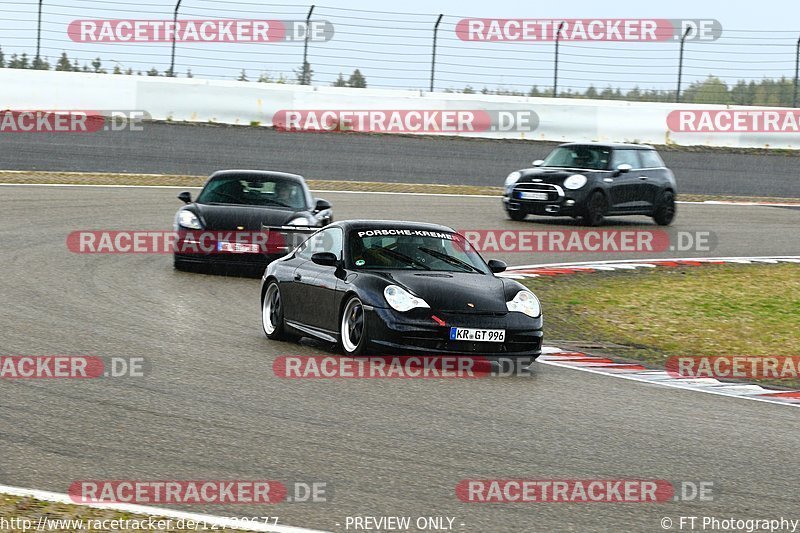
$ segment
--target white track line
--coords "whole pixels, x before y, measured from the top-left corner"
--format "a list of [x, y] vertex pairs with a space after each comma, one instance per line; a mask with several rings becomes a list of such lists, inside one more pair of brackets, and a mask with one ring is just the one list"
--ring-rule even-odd
[[[202, 189], [202, 187], [155, 185], [151, 185], [95, 184], [53, 184], [21, 183], [0, 183], [0, 186], [19, 186], [42, 187], [76, 187], [99, 188], [122, 188], [165, 189], [179, 189], [183, 190], [192, 189]], [[427, 193], [405, 192], [375, 191], [331, 190], [318, 189], [309, 189], [313, 192], [318, 193], [354, 194], [402, 195], [423, 196], [434, 196], [468, 198], [502, 198], [498, 195], [466, 195], [447, 193]]]
[[140, 515], [156, 516], [177, 519], [193, 520], [198, 523], [204, 523], [209, 527], [237, 529], [237, 530], [279, 533], [326, 533], [322, 531], [296, 527], [257, 523], [259, 524], [249, 523], [245, 524], [241, 521], [237, 521], [212, 515], [190, 513], [167, 509], [130, 504], [104, 503], [76, 504], [67, 494], [63, 494], [32, 489], [28, 489], [10, 486], [0, 485], [0, 494], [6, 494], [23, 497], [31, 497], [39, 500], [99, 509], [105, 509]]
[[[648, 380], [635, 376], [611, 372], [604, 372], [601, 367], [582, 367], [564, 364], [554, 361], [537, 359], [536, 363], [562, 368], [628, 380], [658, 386], [692, 391], [733, 398], [743, 399], [780, 405], [798, 407], [800, 404], [762, 398], [713, 390], [681, 384], [679, 378], [672, 381], [659, 380], [659, 381]], [[773, 392], [784, 392], [775, 390], [767, 390], [766, 393]]]
[[663, 262], [678, 261], [695, 261], [699, 262], [720, 261], [751, 261], [774, 260], [786, 260], [793, 261], [800, 260], [800, 256], [788, 255], [783, 256], [755, 256], [749, 257], [745, 256], [721, 257], [707, 257], [675, 258], [671, 257], [638, 259], [610, 260], [575, 262], [551, 263], [537, 264], [509, 267], [508, 271], [527, 269], [561, 267], [567, 268], [572, 267], [602, 265], [627, 264], [625, 263], [642, 264]]
[[150, 185], [107, 184], [64, 184], [54, 183], [50, 184], [46, 183], [0, 183], [0, 186], [17, 186], [40, 187], [74, 187], [97, 188], [130, 188], [173, 189], [202, 189], [202, 187], [184, 186]]
[[[445, 193], [396, 192], [382, 191], [359, 191], [337, 190], [311, 189], [312, 192], [319, 193], [354, 194], [394, 195], [429, 196], [472, 198], [485, 198], [500, 199], [501, 195], [481, 195]], [[168, 189], [201, 189], [202, 187], [156, 185], [134, 185], [112, 184], [103, 185], [95, 184], [66, 184], [12, 183], [0, 183], [0, 186], [22, 186], [45, 187], [79, 187], [102, 188], [135, 188]], [[676, 201], [680, 204], [699, 205], [742, 206], [773, 207], [800, 207], [800, 204], [765, 203], [751, 202], [716, 201], [709, 200], [700, 202], [682, 201]], [[418, 185], [428, 185], [426, 184], [414, 184]]]

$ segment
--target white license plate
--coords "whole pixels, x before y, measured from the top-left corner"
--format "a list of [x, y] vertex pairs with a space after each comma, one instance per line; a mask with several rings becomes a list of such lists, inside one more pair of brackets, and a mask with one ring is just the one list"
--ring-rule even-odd
[[230, 242], [220, 241], [217, 244], [217, 250], [221, 252], [234, 253], [259, 253], [260, 251], [258, 244]]
[[466, 328], [450, 327], [450, 339], [453, 340], [474, 341], [485, 342], [504, 342], [505, 338], [505, 330], [497, 329], [482, 329]]
[[543, 192], [520, 192], [520, 199], [541, 200], [548, 200], [548, 194]]

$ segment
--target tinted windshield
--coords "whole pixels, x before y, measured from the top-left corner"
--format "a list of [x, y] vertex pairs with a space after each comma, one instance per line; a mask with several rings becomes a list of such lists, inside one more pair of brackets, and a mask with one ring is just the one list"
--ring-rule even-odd
[[197, 203], [214, 204], [224, 204], [270, 206], [297, 209], [307, 209], [304, 187], [299, 182], [271, 177], [227, 176], [213, 179], [209, 182], [197, 198]]
[[349, 237], [349, 264], [355, 269], [394, 269], [484, 273], [488, 273], [488, 269], [482, 259], [462, 236], [454, 233], [407, 229], [382, 229], [353, 230]]
[[598, 170], [607, 170], [610, 156], [611, 150], [607, 148], [587, 146], [569, 146], [555, 148], [545, 159], [541, 166]]

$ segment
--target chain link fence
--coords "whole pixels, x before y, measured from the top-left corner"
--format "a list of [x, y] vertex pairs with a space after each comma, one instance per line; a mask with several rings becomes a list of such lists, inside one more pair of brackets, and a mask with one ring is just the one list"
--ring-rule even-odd
[[[576, 20], [548, 21], [549, 36], [541, 25], [531, 39], [513, 39], [515, 26], [501, 21], [500, 39], [470, 38], [468, 25], [478, 19], [443, 13], [416, 13], [361, 10], [322, 5], [289, 5], [240, 0], [157, 0], [105, 2], [98, 0], [11, 0], [0, 3], [0, 66], [7, 68], [35, 68], [118, 74], [189, 77], [264, 82], [537, 96], [797, 107], [800, 31], [724, 29], [714, 20], [708, 38], [703, 37], [703, 21], [656, 21], [656, 39], [595, 39], [575, 34]], [[266, 42], [185, 40], [177, 37], [139, 42], [83, 39], [73, 30], [80, 20], [117, 24], [121, 21], [156, 21], [185, 24], [189, 21], [271, 21], [284, 29], [279, 38]], [[318, 39], [303, 23], [324, 25], [329, 33]], [[586, 30], [592, 22], [609, 25], [607, 19], [584, 20]]]

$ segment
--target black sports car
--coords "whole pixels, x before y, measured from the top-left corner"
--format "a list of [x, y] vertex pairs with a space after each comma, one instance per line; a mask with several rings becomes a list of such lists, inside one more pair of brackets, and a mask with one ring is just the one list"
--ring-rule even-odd
[[512, 220], [523, 220], [528, 214], [582, 218], [587, 225], [594, 226], [601, 224], [606, 215], [649, 215], [660, 225], [669, 225], [675, 216], [676, 182], [673, 173], [666, 167], [655, 149], [648, 145], [627, 144], [568, 143], [557, 147], [543, 160], [534, 161], [534, 167], [513, 172], [506, 178], [503, 205]]
[[303, 177], [287, 173], [251, 170], [226, 170], [213, 173], [194, 202], [189, 192], [179, 193], [178, 198], [188, 204], [177, 211], [173, 226], [177, 234], [174, 256], [175, 268], [184, 269], [192, 265], [222, 262], [263, 267], [272, 260], [282, 256], [295, 247], [288, 241], [300, 234], [300, 242], [319, 227], [329, 224], [332, 220], [331, 203], [312, 197]]
[[518, 366], [526, 366], [541, 353], [543, 319], [539, 302], [535, 295], [516, 281], [494, 276], [507, 268], [504, 262], [493, 260], [486, 263], [461, 235], [446, 226], [396, 221], [342, 221], [320, 230], [287, 256], [270, 264], [263, 275], [261, 290], [263, 331], [269, 339], [288, 340], [306, 336], [339, 343], [346, 355], [382, 355], [390, 353], [480, 355], [492, 360], [513, 359]]

